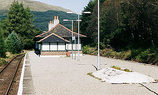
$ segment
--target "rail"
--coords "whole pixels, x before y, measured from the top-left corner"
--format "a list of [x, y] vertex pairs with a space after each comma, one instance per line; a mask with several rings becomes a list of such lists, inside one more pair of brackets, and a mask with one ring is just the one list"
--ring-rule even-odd
[[[5, 87], [0, 89], [2, 90], [1, 94], [5, 95], [3, 94], [7, 95], [8, 95], [8, 94], [10, 91], [10, 89], [13, 83], [16, 76], [18, 70], [21, 62], [23, 58], [25, 55], [26, 54], [21, 54], [19, 55], [18, 55], [11, 59], [11, 60], [0, 72], [0, 76], [1, 74], [0, 78], [4, 81], [1, 82], [5, 84], [2, 85], [1, 83], [1, 87]], [[6, 77], [6, 76], [10, 76], [11, 77]]]

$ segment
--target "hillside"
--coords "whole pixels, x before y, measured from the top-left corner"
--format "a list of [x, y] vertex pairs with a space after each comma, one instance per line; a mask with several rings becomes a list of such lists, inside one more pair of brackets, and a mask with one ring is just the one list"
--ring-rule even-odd
[[[40, 28], [41, 30], [46, 31], [48, 30], [48, 24], [50, 20], [53, 20], [54, 16], [57, 16], [58, 14], [60, 21], [60, 23], [68, 28], [71, 28], [71, 22], [63, 22], [63, 19], [77, 19], [77, 15], [75, 14], [68, 14], [65, 12], [70, 11], [70, 10], [62, 8], [63, 7], [54, 6], [42, 3], [37, 1], [25, 0], [18, 0], [18, 2], [22, 2], [23, 3], [25, 7], [29, 7], [31, 10], [32, 15], [33, 13], [34, 23], [36, 28]], [[4, 20], [7, 16], [7, 11], [14, 0], [0, 0], [3, 3], [0, 3], [0, 19]]]
[[48, 10], [50, 11], [40, 12], [34, 11], [30, 12], [34, 15], [33, 19], [34, 17], [34, 21], [35, 27], [39, 28], [44, 31], [47, 31], [48, 29], [48, 25], [49, 21], [52, 21], [54, 17], [55, 16], [59, 16], [60, 24], [61, 24], [70, 29], [72, 27], [71, 22], [64, 22], [63, 19], [75, 19], [73, 20], [77, 19], [77, 15], [75, 14], [67, 14], [66, 12], [58, 11]]
[[[50, 10], [59, 11], [64, 11], [65, 12], [70, 11], [70, 10], [57, 6], [50, 5], [36, 1], [30, 0], [18, 0], [19, 3], [23, 3], [24, 5], [24, 7], [30, 7], [31, 11], [46, 11]], [[1, 3], [0, 4], [1, 8], [0, 6], [0, 10], [8, 10], [14, 0], [0, 0]]]
[[[49, 11], [40, 12], [36, 11], [31, 11], [32, 15], [33, 13], [33, 17], [34, 21], [33, 22], [36, 28], [40, 28], [41, 30], [46, 31], [48, 30], [48, 25], [49, 21], [52, 21], [54, 17], [55, 16], [59, 16], [60, 23], [66, 27], [70, 29], [72, 27], [71, 22], [64, 22], [63, 19], [73, 19], [73, 20], [77, 19], [77, 15], [75, 14], [67, 14], [66, 12], [60, 11], [49, 10]], [[4, 11], [0, 11], [0, 20], [4, 20], [7, 16], [6, 13], [8, 12]]]

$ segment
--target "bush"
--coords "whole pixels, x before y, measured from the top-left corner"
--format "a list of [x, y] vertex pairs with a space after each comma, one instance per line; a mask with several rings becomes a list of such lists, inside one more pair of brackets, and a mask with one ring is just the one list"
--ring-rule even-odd
[[90, 46], [87, 45], [83, 47], [83, 52], [84, 54], [88, 54]]
[[6, 62], [3, 58], [0, 58], [0, 66], [4, 64], [5, 66], [7, 64], [7, 60]]
[[96, 55], [96, 48], [92, 47], [91, 47], [88, 45], [87, 45], [83, 47], [83, 53], [85, 54], [89, 54]]
[[21, 41], [17, 34], [13, 31], [11, 34], [10, 33], [6, 40], [6, 46], [8, 51], [14, 54], [17, 53], [21, 52], [23, 46]]

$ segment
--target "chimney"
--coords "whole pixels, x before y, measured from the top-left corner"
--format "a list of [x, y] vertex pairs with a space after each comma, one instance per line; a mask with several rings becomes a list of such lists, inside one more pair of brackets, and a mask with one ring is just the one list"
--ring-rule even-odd
[[54, 21], [50, 21], [49, 26], [49, 30], [50, 30], [58, 24], [59, 24], [59, 17], [58, 16], [54, 16]]
[[55, 16], [54, 19], [54, 26], [55, 26], [60, 23], [59, 22], [58, 16]]

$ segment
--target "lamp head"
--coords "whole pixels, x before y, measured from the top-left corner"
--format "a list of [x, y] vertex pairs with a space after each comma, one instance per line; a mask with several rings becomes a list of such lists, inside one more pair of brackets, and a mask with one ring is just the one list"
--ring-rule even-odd
[[68, 14], [73, 13], [75, 12], [67, 12]]
[[91, 14], [91, 12], [89, 11], [85, 12], [82, 12], [86, 14]]
[[70, 21], [67, 19], [63, 19], [63, 21]]

